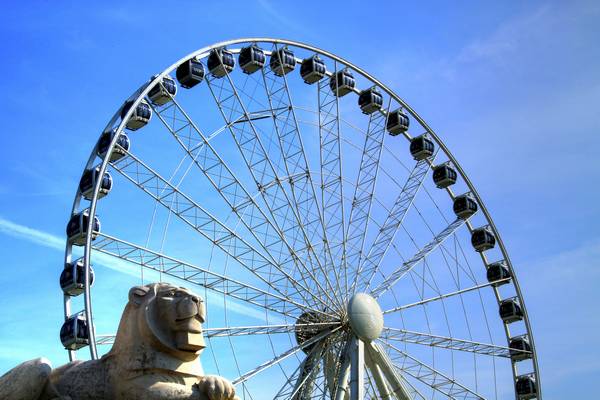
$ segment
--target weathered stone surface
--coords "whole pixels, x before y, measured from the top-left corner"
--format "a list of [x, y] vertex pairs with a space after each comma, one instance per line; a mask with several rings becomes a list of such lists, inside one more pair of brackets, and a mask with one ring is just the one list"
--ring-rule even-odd
[[73, 362], [53, 370], [46, 359], [36, 359], [19, 365], [0, 378], [0, 399], [11, 400], [188, 400], [231, 400], [238, 399], [230, 382], [220, 376], [204, 376], [199, 358], [205, 346], [202, 330], [205, 314], [204, 304], [201, 298], [186, 290], [167, 284], [161, 283], [131, 288], [129, 295], [129, 301], [124, 310], [114, 344], [110, 352], [98, 360]]
[[20, 400], [37, 399], [40, 395], [47, 381], [52, 369], [49, 360], [41, 357], [36, 359], [24, 362], [0, 377], [0, 399], [9, 399]]

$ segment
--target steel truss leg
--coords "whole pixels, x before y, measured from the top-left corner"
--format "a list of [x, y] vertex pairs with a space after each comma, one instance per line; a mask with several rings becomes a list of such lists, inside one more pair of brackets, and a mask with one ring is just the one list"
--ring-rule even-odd
[[378, 364], [375, 363], [370, 355], [370, 352], [367, 347], [367, 351], [365, 351], [365, 361], [368, 368], [371, 372], [371, 374], [375, 382], [378, 392], [379, 398], [382, 400], [386, 400], [397, 399], [393, 395], [386, 382], [382, 371]]
[[345, 350], [343, 357], [342, 365], [340, 371], [337, 384], [335, 400], [344, 400], [348, 398], [350, 389], [348, 384], [351, 370], [352, 346], [352, 342], [356, 339], [352, 338], [348, 343]]
[[364, 368], [365, 364], [364, 351], [364, 342], [357, 338], [353, 338], [351, 345], [351, 365], [350, 388], [350, 400], [364, 400], [364, 383], [365, 373]]
[[371, 342], [366, 344], [370, 359], [378, 366], [385, 377], [394, 396], [395, 396], [400, 400], [412, 400], [412, 396], [410, 396], [408, 388], [402, 377], [397, 372], [393, 364], [386, 354], [380, 346]]

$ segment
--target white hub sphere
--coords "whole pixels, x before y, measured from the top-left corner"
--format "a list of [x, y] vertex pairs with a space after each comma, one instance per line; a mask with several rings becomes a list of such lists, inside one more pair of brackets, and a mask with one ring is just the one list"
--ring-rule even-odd
[[379, 337], [383, 328], [383, 314], [379, 305], [373, 297], [365, 293], [356, 293], [348, 302], [347, 310], [350, 325], [354, 333], [361, 339], [367, 341], [371, 341]]

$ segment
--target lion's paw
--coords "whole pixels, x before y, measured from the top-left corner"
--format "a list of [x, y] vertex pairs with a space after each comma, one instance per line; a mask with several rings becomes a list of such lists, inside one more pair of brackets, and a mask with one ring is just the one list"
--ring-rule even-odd
[[235, 390], [232, 384], [226, 379], [222, 377], [218, 376], [205, 376], [200, 378], [197, 384], [199, 389], [207, 396], [209, 400], [238, 400], [238, 398], [235, 394]]

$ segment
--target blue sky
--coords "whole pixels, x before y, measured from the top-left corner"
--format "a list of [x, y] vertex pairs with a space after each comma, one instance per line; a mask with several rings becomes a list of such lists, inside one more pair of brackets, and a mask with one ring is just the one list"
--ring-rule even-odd
[[[516, 268], [533, 324], [547, 400], [589, 395], [600, 370], [600, 350], [597, 343], [600, 320], [598, 316], [600, 273], [596, 265], [600, 252], [600, 193], [597, 187], [599, 173], [600, 90], [599, 3], [592, 1], [556, 2], [434, 2], [416, 5], [391, 3], [365, 9], [364, 2], [260, 2], [207, 3], [120, 2], [75, 3], [38, 2], [5, 4], [0, 21], [3, 54], [0, 107], [4, 144], [0, 150], [0, 252], [2, 259], [0, 310], [0, 372], [25, 359], [45, 354], [57, 365], [66, 360], [57, 338], [62, 310], [58, 276], [62, 267], [63, 233], [80, 173], [98, 134], [122, 101], [147, 78], [194, 50], [224, 39], [254, 36], [280, 37], [311, 43], [338, 54], [359, 65], [398, 92], [441, 136], [477, 187], [495, 219]], [[122, 307], [126, 288], [136, 281], [134, 277], [102, 271], [116, 294], [108, 296], [102, 307]]]

